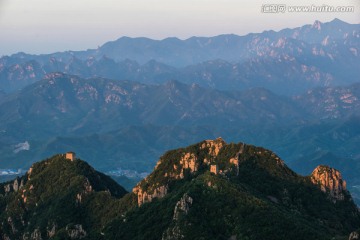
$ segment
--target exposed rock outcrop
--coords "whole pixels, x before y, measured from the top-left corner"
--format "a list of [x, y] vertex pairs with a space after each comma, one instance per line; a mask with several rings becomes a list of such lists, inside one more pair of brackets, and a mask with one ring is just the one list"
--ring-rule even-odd
[[4, 189], [5, 193], [8, 193], [13, 191], [16, 192], [24, 186], [24, 179], [16, 178], [13, 182], [8, 184], [4, 185]]
[[[180, 161], [180, 165], [182, 166], [182, 170], [179, 177], [183, 179], [184, 175], [183, 170], [186, 169], [190, 169], [190, 173], [196, 172], [198, 169], [200, 164], [200, 160], [198, 158], [194, 153], [191, 153], [187, 152], [189, 153], [184, 153], [183, 156]], [[201, 149], [208, 149], [208, 152], [212, 159], [214, 159], [219, 153], [219, 152], [224, 145], [226, 145], [225, 141], [221, 138], [220, 137], [214, 140], [205, 140], [202, 144], [200, 148]], [[210, 164], [211, 159], [206, 158], [202, 161], [206, 164]]]
[[[159, 171], [164, 171], [160, 174], [165, 178], [162, 178], [161, 182], [157, 182], [156, 178], [156, 174], [153, 174], [144, 179], [142, 183], [138, 184], [132, 191], [137, 195], [138, 201], [139, 206], [146, 202], [150, 202], [155, 198], [162, 198], [167, 194], [168, 190], [167, 184], [172, 180], [181, 179], [185, 178], [185, 172], [193, 174], [197, 172], [202, 164], [209, 165], [218, 155], [220, 151], [226, 144], [226, 143], [222, 138], [218, 138], [214, 140], [206, 140], [202, 142], [196, 146], [200, 151], [207, 152], [207, 158], [202, 158], [195, 152], [191, 149], [185, 150], [182, 153], [172, 160], [172, 169], [170, 168], [166, 169], [166, 171], [160, 170], [162, 164], [166, 164], [162, 158], [156, 164], [154, 172]], [[147, 185], [146, 189], [141, 187]], [[152, 182], [151, 186], [148, 182]], [[169, 159], [165, 160], [168, 161]]]
[[39, 228], [36, 228], [31, 234], [31, 239], [34, 240], [42, 240], [42, 238], [41, 233]]
[[154, 198], [161, 198], [165, 196], [167, 194], [168, 190], [167, 186], [161, 186], [156, 188], [152, 191], [151, 192], [143, 191], [143, 190], [140, 186], [136, 186], [133, 190], [133, 194], [134, 192], [137, 196], [138, 200], [138, 204], [139, 206], [147, 202], [151, 202]]
[[192, 198], [187, 194], [185, 193], [182, 197], [176, 204], [174, 209], [174, 213], [173, 218], [174, 220], [178, 220], [179, 216], [182, 214], [187, 214], [193, 202], [193, 198]]
[[[208, 152], [211, 157], [214, 158], [218, 155], [222, 147], [226, 145], [226, 142], [220, 137], [214, 140], [205, 140], [205, 142], [201, 145], [201, 149], [203, 149], [208, 148]], [[210, 159], [204, 159], [205, 164], [206, 163], [210, 163]]]
[[[189, 151], [185, 151], [181, 153], [180, 157], [174, 159], [173, 167], [162, 173], [165, 179], [165, 182], [157, 183], [153, 184], [145, 189], [144, 190], [141, 186], [145, 184], [138, 184], [132, 191], [137, 195], [138, 201], [139, 206], [146, 202], [150, 202], [155, 198], [161, 198], [165, 196], [168, 192], [167, 181], [178, 179], [183, 179], [185, 176], [185, 171], [191, 173], [196, 173], [201, 165], [205, 164], [209, 165], [211, 161], [213, 161], [219, 153], [222, 147], [226, 145], [225, 141], [221, 138], [218, 138], [214, 140], [204, 140], [201, 144], [197, 146], [201, 150], [208, 152], [208, 158], [202, 159], [198, 156], [196, 152]], [[165, 164], [161, 158], [157, 163], [155, 167], [155, 171], [159, 169], [162, 164]], [[156, 178], [153, 176], [149, 176], [142, 181], [148, 183], [151, 178]]]
[[312, 172], [311, 177], [311, 181], [315, 184], [316, 184], [320, 187], [321, 191], [329, 193], [330, 196], [334, 201], [343, 200], [345, 196], [344, 193], [346, 190], [346, 183], [343, 179], [340, 172], [337, 170], [333, 168], [331, 168], [327, 166], [320, 165]]
[[182, 167], [182, 169], [179, 178], [184, 178], [184, 169], [189, 169], [191, 173], [196, 172], [198, 169], [199, 163], [196, 161], [198, 160], [194, 153], [184, 153], [182, 158], [180, 160], [180, 164]]
[[51, 238], [56, 234], [56, 229], [57, 227], [55, 223], [53, 223], [51, 227], [49, 225], [47, 228], [47, 235], [50, 239]]
[[172, 240], [185, 239], [185, 237], [181, 230], [179, 223], [180, 216], [183, 214], [187, 215], [193, 202], [193, 198], [191, 197], [190, 197], [186, 192], [176, 204], [174, 210], [173, 221], [173, 225], [166, 230], [163, 234], [162, 236], [162, 240]]
[[76, 195], [76, 203], [80, 204], [81, 203], [82, 203], [84, 196], [85, 196], [93, 192], [93, 188], [90, 183], [88, 179], [87, 178], [83, 185], [84, 190]]
[[81, 224], [77, 224], [72, 226], [68, 226], [67, 225], [66, 230], [70, 239], [81, 239], [86, 237], [87, 235], [86, 231], [83, 228]]
[[349, 236], [349, 240], [356, 240], [360, 239], [360, 236], [359, 231], [356, 231], [352, 232]]

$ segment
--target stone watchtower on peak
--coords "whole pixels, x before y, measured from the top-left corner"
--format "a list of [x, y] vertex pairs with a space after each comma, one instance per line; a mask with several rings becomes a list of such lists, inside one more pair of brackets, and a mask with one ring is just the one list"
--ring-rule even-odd
[[73, 161], [76, 159], [76, 155], [75, 152], [73, 152], [69, 151], [71, 152], [66, 152], [65, 157], [67, 160]]
[[219, 173], [218, 166], [219, 165], [213, 164], [210, 166], [210, 172], [215, 173], [213, 174], [218, 174]]

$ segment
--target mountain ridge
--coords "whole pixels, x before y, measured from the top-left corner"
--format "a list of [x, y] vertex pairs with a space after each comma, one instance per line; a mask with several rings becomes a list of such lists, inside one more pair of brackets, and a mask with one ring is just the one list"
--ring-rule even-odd
[[[147, 83], [162, 83], [170, 79], [175, 79], [186, 82], [195, 82], [203, 86], [220, 89], [246, 89], [250, 87], [265, 86], [276, 92], [288, 94], [289, 90], [298, 93], [303, 92], [315, 86], [332, 86], [344, 83], [348, 84], [359, 78], [359, 72], [355, 70], [359, 62], [360, 45], [359, 47], [360, 30], [358, 24], [338, 24], [338, 20], [327, 23], [321, 23], [322, 29], [315, 29], [310, 25], [292, 29], [287, 29], [277, 32], [265, 32], [257, 34], [249, 34], [245, 36], [223, 35], [207, 38], [190, 38], [186, 40], [169, 40], [157, 41], [144, 38], [139, 39], [121, 38], [116, 42], [106, 43], [98, 49], [81, 52], [68, 52], [35, 56], [24, 54], [16, 54], [0, 58], [0, 82], [4, 91], [8, 92], [15, 91], [41, 79], [48, 73], [59, 71], [79, 75], [83, 77], [94, 77], [99, 76], [117, 79], [125, 79]], [[225, 66], [210, 63], [218, 58], [228, 63]], [[186, 61], [182, 64], [175, 64], [174, 61]], [[296, 87], [289, 88], [291, 84]]]
[[70, 160], [61, 154], [34, 164], [24, 176], [13, 181], [0, 184], [0, 219], [1, 223], [0, 236], [5, 239], [131, 239], [167, 239], [218, 238], [279, 239], [328, 239], [334, 236], [343, 239], [356, 229], [360, 221], [360, 213], [353, 202], [340, 173], [335, 169], [325, 166], [319, 166], [310, 176], [302, 177], [287, 167], [284, 162], [270, 150], [243, 143], [226, 143], [221, 137], [214, 140], [206, 140], [183, 148], [167, 151], [160, 159], [153, 172], [134, 189], [134, 193], [128, 193], [109, 178], [97, 172], [85, 162], [79, 159]]
[[[0, 129], [2, 161], [0, 166], [4, 168], [21, 168], [29, 165], [35, 160], [69, 149], [74, 149], [96, 167], [106, 171], [122, 168], [148, 172], [162, 152], [169, 148], [179, 147], [206, 138], [213, 138], [220, 135], [233, 141], [237, 139], [271, 148], [288, 160], [290, 165], [303, 174], [309, 174], [314, 167], [327, 161], [324, 152], [328, 151], [338, 159], [344, 159], [343, 165], [337, 160], [335, 166], [343, 171], [352, 187], [359, 184], [351, 170], [358, 166], [350, 168], [347, 163], [356, 163], [359, 153], [357, 148], [358, 116], [360, 94], [358, 84], [341, 87], [320, 88], [294, 98], [280, 96], [262, 88], [257, 88], [245, 91], [222, 91], [204, 88], [195, 84], [186, 84], [173, 80], [161, 85], [154, 85], [125, 81], [96, 78], [84, 79], [76, 76], [59, 73], [47, 74], [45, 79], [27, 87], [20, 92], [6, 95], [0, 100], [1, 120]], [[137, 148], [146, 150], [149, 155], [141, 155]], [[103, 161], [96, 160], [103, 155], [107, 158]]]
[[[187, 147], [168, 151], [162, 156], [151, 174], [137, 185], [132, 191], [137, 195], [139, 208], [150, 209], [154, 206], [167, 206], [176, 193], [179, 200], [174, 205], [173, 211], [168, 218], [172, 220], [172, 224], [158, 235], [163, 239], [183, 239], [200, 237], [211, 238], [215, 236], [211, 234], [220, 232], [228, 238], [233, 235], [234, 240], [245, 236], [229, 229], [234, 211], [243, 216], [244, 212], [238, 213], [236, 208], [255, 200], [261, 206], [262, 199], [252, 199], [253, 196], [259, 197], [261, 195], [270, 202], [276, 204], [291, 206], [289, 199], [298, 198], [303, 194], [309, 196], [312, 186], [328, 195], [328, 200], [334, 204], [340, 204], [343, 200], [342, 194], [345, 184], [337, 170], [323, 166], [318, 167], [311, 176], [301, 177], [286, 167], [283, 161], [270, 151], [262, 148], [241, 143], [235, 144], [227, 144], [223, 139], [219, 138], [214, 140], [206, 140]], [[308, 226], [303, 226], [304, 232], [297, 236], [291, 234], [299, 229], [289, 227], [285, 235], [290, 234], [293, 239], [299, 238], [303, 239], [305, 235], [308, 239], [319, 238], [329, 238], [314, 232], [307, 236]], [[263, 235], [252, 234], [248, 235], [249, 239], [287, 239], [280, 231], [274, 234], [270, 231]], [[234, 199], [222, 194], [229, 191], [234, 195], [235, 199], [241, 195], [242, 204], [227, 199]], [[241, 189], [249, 190], [253, 188], [257, 189], [252, 196], [245, 197]], [[117, 234], [112, 233], [112, 237], [129, 237], [133, 235], [122, 233], [120, 229]], [[114, 230], [119, 227], [118, 222], [114, 222], [108, 230]], [[203, 216], [200, 221], [193, 220], [194, 216]], [[280, 185], [282, 181], [288, 182], [285, 189]], [[228, 220], [223, 222], [220, 220], [224, 215], [228, 216]], [[134, 219], [129, 216], [125, 220], [134, 223]], [[241, 184], [234, 189], [234, 184], [230, 187], [227, 183]], [[215, 201], [217, 194], [221, 196], [222, 201]], [[187, 189], [178, 190], [188, 182]], [[249, 215], [245, 217], [248, 223], [252, 221]], [[218, 218], [216, 225], [210, 219]], [[226, 231], [220, 229], [215, 225], [225, 227]], [[210, 226], [214, 230], [209, 232], [206, 228]], [[218, 165], [218, 169], [213, 169], [214, 164]], [[298, 186], [292, 190], [291, 184]], [[277, 223], [271, 221], [273, 228]], [[229, 211], [229, 205], [235, 207]], [[210, 205], [206, 202], [215, 200]], [[310, 206], [315, 203], [308, 203], [304, 204]], [[301, 209], [302, 214], [308, 210]], [[308, 184], [311, 188], [303, 187]], [[300, 188], [298, 184], [305, 184]], [[335, 185], [326, 185], [330, 182]], [[263, 212], [265, 219], [267, 214]], [[312, 221], [308, 217], [306, 221]], [[282, 227], [288, 224], [282, 223]], [[136, 229], [146, 230], [140, 227]], [[200, 223], [205, 220], [205, 224]]]
[[[149, 171], [163, 151], [206, 139], [210, 139], [221, 136], [232, 141], [239, 140], [273, 149], [301, 174], [309, 174], [317, 165], [331, 163], [342, 172], [348, 181], [348, 189], [355, 192], [354, 199], [359, 199], [360, 179], [354, 173], [359, 168], [359, 130], [360, 95], [358, 83], [359, 75], [359, 24], [348, 24], [336, 19], [328, 23], [316, 22], [299, 28], [270, 31], [243, 36], [227, 35], [181, 40], [173, 38], [153, 42], [146, 39], [122, 39], [123, 45], [106, 46], [95, 50], [49, 54], [38, 56], [19, 54], [0, 58], [0, 140], [1, 168], [23, 168], [42, 158], [73, 148], [96, 167], [106, 171], [125, 169]], [[140, 153], [139, 149], [143, 149], [147, 154]]]
[[40, 162], [34, 163], [25, 175], [9, 182], [0, 184], [0, 193], [1, 199], [0, 204], [2, 212], [0, 218], [2, 225], [0, 228], [0, 236], [4, 239], [53, 239], [56, 233], [58, 238], [82, 239], [92, 230], [88, 229], [89, 224], [96, 226], [96, 222], [102, 219], [94, 216], [94, 212], [98, 211], [95, 204], [97, 201], [123, 198], [127, 191], [108, 176], [98, 172], [85, 162], [79, 159], [71, 160], [67, 159], [64, 154], [59, 154]]

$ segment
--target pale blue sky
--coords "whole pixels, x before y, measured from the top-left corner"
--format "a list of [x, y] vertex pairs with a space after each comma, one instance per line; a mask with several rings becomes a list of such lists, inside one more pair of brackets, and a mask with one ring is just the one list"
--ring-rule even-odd
[[[247, 1], [235, 0], [105, 0], [98, 1], [91, 0], [0, 0], [0, 55], [15, 53], [21, 51], [29, 53], [48, 53], [67, 50], [82, 50], [99, 46], [106, 42], [123, 36], [138, 37], [142, 36], [157, 39], [162, 39], [168, 37], [177, 37], [183, 39], [193, 36], [213, 36], [228, 33], [244, 35], [250, 32], [260, 32], [271, 29], [278, 30], [287, 27], [295, 27], [312, 23], [316, 20], [327, 22], [336, 17], [351, 23], [360, 23], [360, 0], [306, 0], [302, 1], [286, 0], [251, 0]], [[326, 5], [338, 6], [341, 1], [341, 6], [354, 6], [356, 10], [352, 13], [280, 13], [276, 14], [266, 13], [261, 13], [261, 6], [265, 4], [308, 5]]]

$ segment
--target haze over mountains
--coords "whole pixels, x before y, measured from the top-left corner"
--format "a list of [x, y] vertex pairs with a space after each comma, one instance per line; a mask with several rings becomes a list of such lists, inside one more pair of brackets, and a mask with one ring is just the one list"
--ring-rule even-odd
[[0, 58], [0, 168], [27, 168], [33, 162], [53, 154], [70, 150], [75, 151], [97, 168], [106, 171], [125, 169], [150, 172], [162, 152], [198, 141], [215, 138], [220, 136], [230, 141], [242, 141], [271, 148], [302, 174], [309, 174], [318, 164], [328, 164], [341, 170], [356, 198], [360, 195], [360, 179], [356, 174], [360, 169], [360, 120], [360, 69], [360, 24], [348, 24], [336, 19], [327, 23], [318, 22], [293, 29], [287, 29], [277, 32], [271, 31], [243, 36], [225, 35], [208, 38], [195, 37], [185, 40], [170, 38], [159, 41], [143, 38], [121, 38], [93, 50], [64, 52], [40, 55], [20, 53]]
[[[220, 91], [171, 81], [163, 85], [148, 85], [127, 81], [100, 79], [85, 79], [58, 73], [48, 75], [45, 79], [25, 88], [20, 92], [8, 95], [0, 101], [1, 119], [2, 158], [1, 167], [18, 168], [28, 165], [37, 158], [73, 149], [81, 155], [87, 157], [94, 166], [101, 169], [128, 168], [140, 171], [149, 171], [162, 151], [211, 137], [221, 136], [231, 139], [241, 139], [275, 149], [279, 154], [296, 163], [297, 169], [305, 173], [320, 162], [327, 163], [329, 154], [337, 160], [332, 164], [342, 170], [350, 183], [359, 182], [353, 171], [358, 165], [360, 153], [358, 148], [360, 123], [358, 114], [360, 103], [359, 84], [343, 87], [318, 89], [295, 98], [282, 97], [264, 89], [254, 89], [247, 91]], [[305, 162], [299, 163], [300, 158]], [[339, 159], [346, 159], [345, 163]]]
[[265, 87], [277, 93], [286, 94], [298, 94], [317, 86], [330, 86], [354, 83], [360, 76], [356, 66], [360, 65], [359, 45], [360, 32], [359, 24], [348, 24], [337, 19], [327, 23], [317, 21], [313, 24], [293, 29], [285, 29], [278, 32], [270, 31], [242, 36], [230, 35], [222, 35], [208, 38], [200, 37], [195, 37], [185, 40], [169, 38], [160, 41], [143, 38], [130, 38], [124, 37], [112, 42], [106, 43], [97, 49], [76, 52], [72, 51], [40, 55], [32, 55], [20, 53], [9, 56], [5, 56], [0, 59], [0, 81], [2, 90], [9, 92], [14, 91], [43, 78], [45, 74], [58, 71], [85, 77], [93, 77], [98, 76], [107, 78], [132, 80], [147, 83], [163, 83], [170, 79], [188, 83], [197, 83], [202, 86], [226, 90], [242, 90], [254, 87]]

